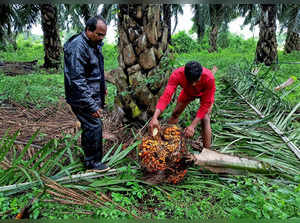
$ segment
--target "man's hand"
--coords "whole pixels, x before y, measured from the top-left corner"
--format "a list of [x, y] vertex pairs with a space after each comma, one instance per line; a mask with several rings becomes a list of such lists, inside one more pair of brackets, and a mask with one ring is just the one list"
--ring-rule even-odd
[[185, 156], [186, 162], [195, 162], [196, 159], [194, 154], [190, 153], [187, 153]]
[[157, 118], [152, 118], [152, 119], [149, 124], [149, 126], [150, 134], [153, 135], [153, 131], [156, 127], [159, 133], [160, 129], [160, 124]]
[[102, 115], [102, 109], [99, 108], [95, 113], [92, 113], [92, 116], [95, 118], [100, 118]]
[[159, 133], [160, 131], [160, 124], [158, 120], [158, 118], [161, 113], [162, 112], [158, 109], [156, 109], [152, 118], [152, 119], [149, 124], [149, 129], [150, 135], [154, 136], [153, 135], [153, 131], [156, 127]]
[[215, 66], [213, 66], [212, 70], [211, 70], [213, 74], [214, 76], [217, 71], [219, 69]]
[[195, 131], [195, 127], [191, 125], [189, 126], [188, 127], [184, 129], [184, 135], [188, 138], [189, 138], [193, 136]]

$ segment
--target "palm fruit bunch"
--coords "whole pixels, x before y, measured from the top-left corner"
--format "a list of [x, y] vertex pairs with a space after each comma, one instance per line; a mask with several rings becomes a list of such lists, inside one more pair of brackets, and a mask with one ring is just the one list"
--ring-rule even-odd
[[162, 174], [162, 172], [164, 176], [162, 181], [175, 184], [183, 179], [187, 171], [187, 167], [184, 161], [184, 156], [186, 155], [187, 151], [183, 134], [180, 128], [175, 125], [167, 125], [161, 127], [161, 130], [159, 134], [157, 134], [157, 129], [153, 130], [154, 134], [143, 137], [142, 142], [139, 146], [139, 155], [141, 163], [147, 173], [151, 173], [153, 177], [157, 173]]

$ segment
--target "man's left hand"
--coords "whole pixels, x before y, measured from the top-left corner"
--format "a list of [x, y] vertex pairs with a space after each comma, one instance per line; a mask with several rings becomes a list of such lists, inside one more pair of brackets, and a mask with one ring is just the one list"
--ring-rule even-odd
[[190, 127], [189, 125], [186, 129], [185, 127], [184, 134], [187, 138], [193, 137], [195, 130], [195, 128], [194, 127], [190, 125]]
[[92, 116], [95, 118], [100, 118], [102, 115], [102, 109], [99, 108], [95, 113], [92, 113]]

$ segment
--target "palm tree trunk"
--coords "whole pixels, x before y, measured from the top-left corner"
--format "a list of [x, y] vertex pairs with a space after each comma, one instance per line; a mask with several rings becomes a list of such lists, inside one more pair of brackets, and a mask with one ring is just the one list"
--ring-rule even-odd
[[210, 49], [207, 51], [212, 52], [216, 52], [217, 50], [217, 40], [221, 17], [222, 17], [221, 13], [220, 13], [223, 7], [223, 5], [221, 4], [210, 4], [209, 7], [210, 16], [211, 20], [211, 30], [209, 39]]
[[262, 11], [259, 25], [260, 29], [259, 36], [259, 40], [257, 44], [256, 53], [256, 63], [265, 63], [265, 65], [269, 66], [277, 61], [277, 49], [276, 28], [276, 18], [277, 14], [276, 12], [277, 8], [276, 5], [268, 5], [262, 4], [261, 7]]
[[11, 30], [11, 24], [12, 23], [8, 22], [7, 27], [7, 36], [6, 38], [8, 43], [12, 44], [13, 47], [16, 52], [17, 49], [17, 43], [16, 41], [18, 33], [17, 31], [13, 32]]
[[89, 6], [88, 4], [83, 4], [83, 6], [82, 4], [80, 8], [81, 10], [81, 14], [83, 17], [86, 25], [87, 20], [91, 17], [90, 13]]
[[217, 42], [218, 30], [218, 26], [215, 24], [213, 24], [211, 28], [209, 40], [210, 47], [209, 52], [216, 52], [217, 50]]
[[204, 148], [201, 153], [193, 153], [195, 165], [199, 165], [216, 173], [223, 173], [242, 174], [246, 171], [257, 173], [269, 173], [275, 171], [269, 164], [257, 160], [235, 156], [227, 154], [223, 154], [219, 152]]
[[48, 68], [54, 68], [58, 69], [61, 63], [60, 59], [61, 57], [61, 48], [62, 50], [57, 23], [57, 10], [56, 6], [49, 4], [42, 4], [41, 6], [42, 28], [44, 35], [44, 53], [45, 51], [44, 63], [43, 67]]
[[106, 21], [109, 15], [110, 9], [112, 6], [112, 4], [104, 4], [102, 9], [101, 14]]
[[199, 4], [195, 4], [193, 7], [195, 12], [194, 17], [194, 26], [196, 27], [197, 39], [199, 43], [203, 38], [205, 33], [205, 24], [203, 19], [201, 19], [201, 6]]
[[286, 40], [284, 48], [284, 52], [286, 53], [290, 53], [295, 50], [298, 51], [300, 51], [300, 38], [299, 33], [293, 32], [293, 31], [288, 29], [287, 37]]
[[163, 18], [164, 22], [168, 27], [168, 41], [170, 44], [171, 40], [171, 15], [172, 17], [171, 12], [171, 6], [173, 5], [169, 4], [163, 4]]
[[287, 35], [284, 48], [284, 52], [286, 53], [290, 53], [295, 50], [298, 51], [300, 51], [300, 37], [299, 32], [295, 29], [296, 21], [296, 16], [299, 10], [299, 7], [296, 5], [294, 5], [293, 12], [290, 17], [287, 33]]
[[5, 37], [5, 35], [7, 31], [6, 32], [6, 27], [4, 26], [10, 26], [10, 22], [9, 18], [10, 10], [11, 10], [9, 5], [7, 4], [0, 4], [0, 16], [1, 14], [0, 19], [0, 42], [3, 42]]
[[119, 53], [119, 62], [120, 68], [114, 71], [112, 76], [116, 77], [117, 95], [116, 100], [116, 104], [125, 111], [127, 118], [137, 120], [146, 121], [154, 112], [156, 103], [163, 89], [162, 87], [166, 82], [168, 75], [165, 71], [161, 72], [162, 64], [162, 59], [167, 50], [168, 42], [168, 36], [169, 28], [164, 22], [162, 18], [163, 9], [162, 5], [157, 4], [155, 5], [119, 5], [119, 11], [118, 15], [119, 19], [118, 23], [119, 39], [118, 43]]

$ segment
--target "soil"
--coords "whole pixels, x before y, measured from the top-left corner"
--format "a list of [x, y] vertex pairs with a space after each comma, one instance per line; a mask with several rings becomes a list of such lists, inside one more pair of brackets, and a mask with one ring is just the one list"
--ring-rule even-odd
[[[22, 105], [13, 101], [0, 102], [0, 140], [7, 133], [12, 136], [16, 131], [20, 131], [15, 142], [16, 144], [25, 145], [36, 131], [39, 130], [40, 134], [35, 139], [31, 145], [35, 148], [40, 148], [53, 138], [62, 138], [66, 134], [70, 134], [74, 136], [80, 129], [80, 124], [70, 107], [62, 98], [57, 105], [58, 106], [45, 108], [41, 110], [39, 110], [29, 105]], [[125, 131], [125, 126], [121, 123], [117, 113], [115, 112], [104, 112], [102, 119], [103, 125], [104, 153], [110, 149], [113, 144], [118, 143], [124, 143], [124, 149], [130, 144], [132, 136]], [[77, 144], [80, 145], [80, 138]]]
[[32, 60], [34, 61], [24, 62], [1, 62], [0, 60], [0, 71], [3, 71], [7, 76], [11, 76], [24, 75], [32, 73], [36, 71], [37, 69], [37, 64], [38, 60]]

